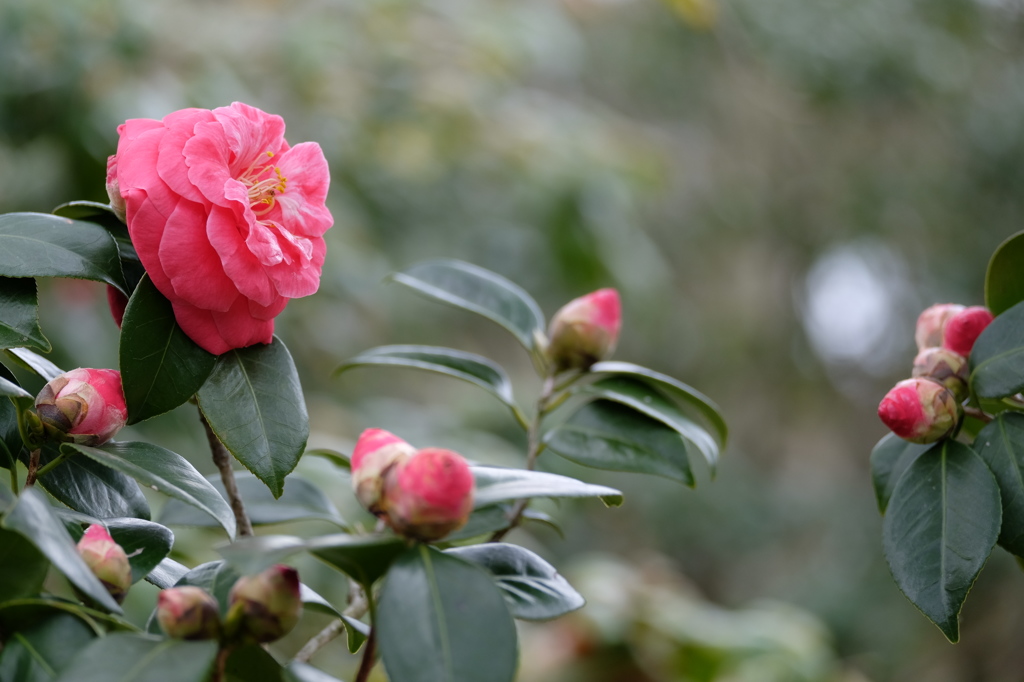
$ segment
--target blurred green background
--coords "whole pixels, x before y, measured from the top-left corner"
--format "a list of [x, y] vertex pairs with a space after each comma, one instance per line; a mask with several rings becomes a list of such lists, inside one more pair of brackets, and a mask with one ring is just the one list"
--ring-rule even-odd
[[[388, 272], [427, 258], [449, 255], [493, 269], [527, 288], [549, 315], [567, 300], [602, 286], [616, 286], [623, 295], [625, 324], [617, 356], [680, 378], [719, 401], [733, 434], [717, 479], [690, 490], [655, 478], [588, 471], [542, 457], [543, 467], [624, 488], [627, 505], [610, 511], [593, 502], [551, 507], [567, 538], [541, 527], [514, 535], [575, 579], [592, 603], [581, 613], [550, 625], [524, 627], [521, 680], [664, 681], [1011, 681], [1024, 676], [1024, 579], [1012, 558], [997, 549], [966, 603], [960, 644], [952, 646], [898, 593], [880, 554], [880, 521], [868, 476], [869, 449], [885, 431], [873, 412], [886, 389], [910, 373], [915, 315], [933, 302], [981, 303], [984, 266], [996, 245], [1021, 227], [1024, 202], [1024, 6], [1017, 0], [212, 0], [4, 0], [0, 5], [0, 211], [44, 211], [71, 199], [105, 200], [104, 169], [122, 121], [241, 100], [286, 118], [290, 143], [318, 140], [331, 164], [333, 227], [320, 293], [289, 305], [277, 328], [299, 363], [311, 416], [312, 444], [346, 449], [367, 426], [388, 428], [416, 444], [453, 447], [473, 459], [519, 465], [524, 439], [502, 406], [440, 376], [362, 369], [331, 380], [338, 362], [375, 344], [446, 344], [490, 356], [509, 367], [524, 403], [537, 388], [526, 354], [498, 328], [381, 282]], [[98, 286], [55, 281], [44, 286], [44, 325], [61, 366], [115, 366], [117, 334]], [[209, 472], [201, 430], [187, 407], [136, 428], [136, 435], [173, 446]], [[308, 458], [299, 467], [354, 516], [345, 477]], [[176, 556], [191, 565], [212, 558], [213, 533], [179, 528]], [[336, 599], [345, 595], [326, 567], [302, 564], [305, 580]], [[313, 661], [340, 676], [353, 665], [338, 641]], [[327, 620], [311, 616], [283, 650], [292, 652]], [[144, 619], [154, 597], [143, 588], [130, 601]], [[330, 531], [309, 523], [297, 532]]]

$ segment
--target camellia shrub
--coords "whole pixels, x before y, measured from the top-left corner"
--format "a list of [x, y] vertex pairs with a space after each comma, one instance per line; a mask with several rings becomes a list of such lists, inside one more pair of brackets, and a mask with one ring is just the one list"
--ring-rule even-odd
[[875, 447], [870, 460], [878, 506], [884, 516], [883, 549], [896, 583], [909, 600], [953, 642], [959, 640], [959, 615], [964, 601], [996, 544], [1019, 558], [1024, 558], [1024, 394], [1024, 285], [1020, 276], [1024, 255], [1024, 236], [1021, 232], [999, 246], [990, 260], [985, 280], [985, 307], [938, 303], [921, 313], [914, 333], [919, 352], [912, 364], [912, 377], [897, 384], [880, 402], [878, 415], [891, 430]]
[[[10, 473], [0, 485], [0, 680], [190, 682], [236, 680], [319, 682], [336, 678], [308, 664], [312, 655], [342, 634], [360, 662], [354, 681], [365, 682], [379, 663], [392, 681], [509, 682], [515, 677], [519, 653], [514, 619], [548, 620], [583, 607], [583, 598], [548, 562], [526, 548], [503, 541], [520, 524], [552, 521], [530, 504], [535, 498], [596, 498], [613, 507], [623, 502], [619, 490], [537, 470], [538, 458], [555, 455], [592, 468], [659, 475], [693, 486], [692, 458], [700, 456], [713, 471], [728, 432], [713, 402], [686, 384], [636, 364], [610, 360], [622, 326], [618, 292], [606, 288], [567, 303], [548, 323], [528, 293], [499, 275], [460, 261], [442, 260], [416, 264], [391, 278], [413, 292], [490, 319], [508, 331], [527, 351], [540, 380], [540, 391], [523, 405], [503, 368], [486, 357], [450, 348], [404, 345], [376, 347], [342, 362], [337, 373], [368, 367], [405, 367], [468, 381], [504, 405], [527, 438], [522, 468], [479, 465], [473, 455], [411, 442], [377, 427], [364, 430], [351, 454], [306, 448], [309, 425], [301, 384], [287, 347], [273, 334], [274, 320], [290, 299], [315, 293], [326, 254], [328, 168], [316, 143], [287, 144], [283, 120], [239, 103], [213, 110], [191, 109], [124, 123], [105, 178], [111, 203], [70, 202], [47, 214], [17, 212], [0, 217], [0, 465]], [[60, 369], [44, 356], [53, 350], [39, 323], [36, 277], [80, 278], [105, 283], [113, 321], [120, 326], [117, 368]], [[347, 525], [332, 511], [343, 532], [314, 537], [257, 534], [261, 525], [321, 515], [329, 504], [316, 486], [291, 473], [302, 456], [322, 457], [351, 474], [352, 494], [378, 522], [372, 530]], [[164, 414], [191, 401], [219, 474], [207, 479], [184, 457], [155, 443], [117, 440], [120, 429]], [[219, 524], [230, 540], [214, 547], [224, 559], [190, 567], [172, 560], [173, 525]], [[289, 560], [305, 553], [324, 561], [348, 587], [348, 603], [334, 605], [304, 584]], [[278, 660], [264, 647], [295, 629], [306, 609], [330, 615], [333, 621], [288, 660]], [[128, 620], [120, 604], [141, 579], [161, 588], [146, 623]], [[142, 487], [169, 498], [155, 523]]]

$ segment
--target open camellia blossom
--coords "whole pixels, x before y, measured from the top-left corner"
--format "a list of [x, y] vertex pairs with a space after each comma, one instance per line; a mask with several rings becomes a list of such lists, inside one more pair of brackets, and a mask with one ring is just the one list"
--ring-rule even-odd
[[158, 120], [132, 118], [119, 127], [118, 151], [108, 162], [107, 186], [115, 209], [123, 202], [126, 221], [133, 244], [154, 285], [171, 301], [178, 325], [197, 344], [214, 354], [272, 340], [274, 320], [290, 299], [309, 295], [317, 291], [326, 249], [322, 236], [334, 221], [325, 204], [329, 183], [329, 169], [318, 143], [304, 142], [292, 147], [284, 140], [284, 119], [238, 102], [214, 110], [183, 109]]

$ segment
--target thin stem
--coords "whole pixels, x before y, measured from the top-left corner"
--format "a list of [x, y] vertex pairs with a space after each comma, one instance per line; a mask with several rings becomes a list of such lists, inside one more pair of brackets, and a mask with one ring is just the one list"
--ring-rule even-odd
[[370, 615], [371, 629], [370, 634], [365, 646], [359, 669], [353, 682], [367, 682], [371, 671], [375, 663], [376, 653], [376, 643], [377, 625], [376, 609], [372, 591], [372, 587], [368, 585], [363, 588], [363, 592], [365, 596]]
[[[344, 632], [348, 626], [344, 620], [338, 619], [333, 621], [319, 633], [309, 640], [295, 656], [295, 660], [307, 663], [317, 651]], [[369, 607], [368, 602], [362, 589], [356, 582], [351, 581], [349, 605], [344, 611], [343, 615], [350, 618], [359, 619], [366, 613]]]
[[991, 422], [994, 418], [979, 408], [969, 407], [964, 407], [964, 413], [968, 416], [973, 417], [985, 423]]
[[18, 480], [18, 476], [16, 462], [12, 462], [9, 472], [10, 476], [10, 483], [12, 490], [16, 495], [19, 493]]
[[62, 452], [59, 456], [43, 466], [39, 468], [36, 474], [37, 479], [42, 477], [49, 472], [59, 466], [71, 456], [71, 453], [67, 452]]
[[232, 647], [228, 646], [223, 646], [218, 652], [216, 660], [214, 673], [213, 682], [221, 682], [225, 679], [226, 665], [228, 659], [232, 651]]
[[219, 471], [228, 499], [236, 520], [237, 536], [246, 537], [254, 535], [252, 524], [245, 510], [236, 482], [231, 463], [232, 457], [226, 448], [214, 432], [200, 409], [199, 413], [200, 419], [205, 429], [213, 460]]
[[25, 489], [33, 486], [38, 475], [41, 450], [37, 448], [30, 453], [30, 458], [28, 468], [28, 473], [25, 484]]

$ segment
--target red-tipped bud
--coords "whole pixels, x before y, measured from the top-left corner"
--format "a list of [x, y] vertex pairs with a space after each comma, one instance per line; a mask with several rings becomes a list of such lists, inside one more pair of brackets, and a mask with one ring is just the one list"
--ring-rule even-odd
[[122, 547], [115, 542], [103, 525], [94, 524], [89, 526], [77, 546], [79, 554], [93, 573], [103, 584], [114, 599], [119, 603], [123, 601], [132, 583], [131, 568], [126, 554]]
[[106, 369], [83, 369], [79, 368], [65, 373], [52, 380], [41, 390], [36, 399], [36, 410], [47, 431], [64, 440], [86, 445], [99, 445], [111, 439], [126, 424], [127, 412], [119, 371]]
[[360, 436], [356, 444], [351, 458], [353, 487], [357, 498], [362, 505], [374, 514], [380, 514], [383, 510], [383, 488], [384, 478], [388, 470], [404, 461], [414, 454], [415, 448], [400, 438], [384, 429], [366, 429]]
[[465, 525], [473, 508], [474, 478], [465, 460], [455, 452], [438, 448], [427, 448], [418, 451], [411, 457], [389, 471], [385, 484], [385, 508], [387, 523], [399, 534], [423, 541], [437, 540]]
[[952, 393], [939, 383], [926, 378], [914, 378], [899, 382], [885, 397], [879, 405], [878, 414], [881, 420], [898, 436], [908, 441], [923, 444], [937, 441], [953, 433], [961, 417], [961, 407]]
[[115, 214], [122, 222], [126, 222], [126, 203], [120, 192], [119, 183], [117, 176], [117, 155], [110, 155], [107, 162], [106, 188], [111, 208]]
[[177, 639], [196, 640], [208, 640], [220, 638], [219, 606], [215, 598], [198, 586], [183, 586], [163, 590], [159, 593], [156, 616], [160, 626], [169, 637]]
[[993, 321], [994, 317], [988, 309], [982, 306], [973, 306], [964, 309], [953, 316], [947, 321], [942, 346], [964, 356], [969, 356], [975, 342], [984, 329]]
[[916, 378], [925, 378], [940, 383], [952, 392], [958, 401], [964, 400], [968, 395], [969, 365], [965, 357], [946, 348], [936, 347], [931, 347], [923, 350], [914, 358], [912, 376]]
[[123, 318], [128, 302], [128, 298], [119, 290], [112, 286], [107, 285], [107, 298], [109, 310], [119, 329], [122, 325]]
[[260, 643], [270, 642], [281, 638], [295, 627], [301, 615], [300, 583], [297, 571], [293, 568], [279, 564], [255, 575], [242, 577], [233, 586], [229, 596], [229, 608], [224, 627], [227, 636], [239, 640]]
[[915, 340], [919, 350], [931, 347], [942, 347], [944, 331], [949, 319], [964, 309], [964, 306], [957, 304], [935, 304], [923, 311], [918, 318], [915, 333]]
[[556, 371], [575, 369], [587, 369], [593, 364], [610, 356], [616, 345], [621, 326], [621, 306], [618, 291], [607, 287], [569, 302], [554, 315], [549, 326], [548, 357]]

